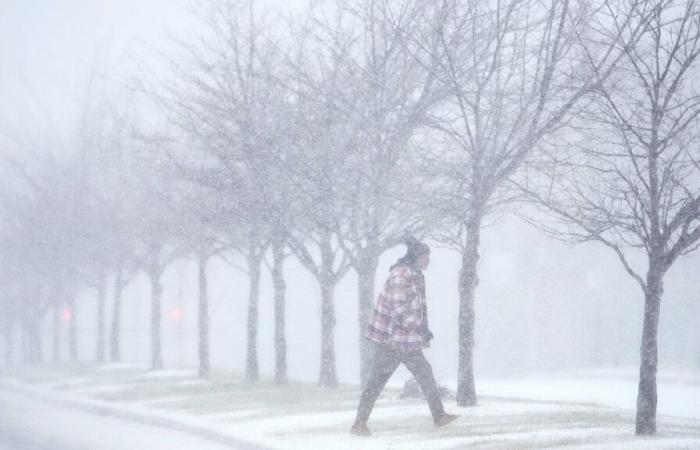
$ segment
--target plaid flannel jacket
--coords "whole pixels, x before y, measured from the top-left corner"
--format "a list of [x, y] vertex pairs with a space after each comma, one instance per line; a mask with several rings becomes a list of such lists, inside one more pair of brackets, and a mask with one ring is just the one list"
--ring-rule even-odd
[[402, 264], [393, 268], [376, 302], [365, 336], [372, 341], [383, 344], [387, 344], [402, 351], [417, 351], [429, 346], [429, 340], [425, 338], [425, 332], [428, 328], [425, 295], [425, 284], [422, 272]]

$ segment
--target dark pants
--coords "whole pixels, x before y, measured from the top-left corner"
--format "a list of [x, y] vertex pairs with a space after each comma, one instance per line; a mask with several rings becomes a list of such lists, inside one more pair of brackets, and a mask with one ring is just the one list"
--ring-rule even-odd
[[427, 400], [434, 421], [438, 420], [444, 412], [443, 405], [434, 379], [431, 365], [425, 358], [422, 351], [404, 352], [396, 350], [384, 345], [376, 345], [374, 360], [368, 380], [361, 396], [355, 423], [366, 423], [377, 399], [391, 376], [401, 363], [413, 374]]

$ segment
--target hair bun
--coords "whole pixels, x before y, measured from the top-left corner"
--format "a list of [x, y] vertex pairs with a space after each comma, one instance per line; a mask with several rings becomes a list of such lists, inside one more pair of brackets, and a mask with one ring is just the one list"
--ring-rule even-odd
[[418, 240], [414, 237], [412, 236], [408, 236], [405, 240], [405, 244], [410, 248], [415, 247], [417, 243], [418, 245]]

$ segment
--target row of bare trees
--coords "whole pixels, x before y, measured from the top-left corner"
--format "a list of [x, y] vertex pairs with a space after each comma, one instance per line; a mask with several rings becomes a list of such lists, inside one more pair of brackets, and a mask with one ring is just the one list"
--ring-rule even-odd
[[[252, 0], [201, 1], [197, 33], [177, 40], [174, 51], [159, 56], [131, 87], [144, 108], [137, 113], [87, 107], [69, 151], [55, 152], [49, 145], [16, 141], [14, 145], [40, 153], [41, 158], [6, 157], [3, 167], [12, 182], [3, 187], [3, 279], [7, 281], [5, 331], [14, 320], [21, 324], [25, 360], [40, 361], [39, 323], [49, 310], [56, 311], [86, 285], [95, 288], [97, 303], [97, 361], [104, 362], [107, 328], [104, 314], [108, 279], [115, 285], [109, 359], [119, 360], [120, 294], [132, 276], [142, 270], [151, 280], [151, 366], [161, 368], [160, 331], [163, 271], [178, 257], [198, 260], [200, 374], [209, 372], [207, 264], [214, 255], [242, 257], [249, 280], [246, 370], [248, 380], [258, 379], [257, 331], [261, 271], [268, 266], [274, 283], [275, 380], [286, 381], [285, 292], [284, 262], [292, 254], [315, 277], [321, 291], [319, 386], [337, 385], [334, 338], [336, 285], [351, 268], [358, 274], [359, 330], [363, 329], [372, 307], [379, 257], [412, 233], [445, 243], [461, 254], [457, 403], [463, 407], [477, 404], [474, 376], [475, 308], [481, 230], [486, 222], [515, 208], [541, 228], [561, 238], [602, 243], [616, 253], [627, 273], [640, 283], [645, 302], [636, 433], [653, 434], [656, 429], [657, 330], [664, 275], [678, 257], [695, 249], [700, 241], [700, 152], [697, 141], [700, 104], [694, 85], [700, 36], [700, 12], [694, 3], [668, 0], [582, 1], [369, 0], [328, 3], [313, 8], [300, 19], [284, 22], [254, 8]], [[361, 376], [365, 380], [372, 354], [360, 331]]]

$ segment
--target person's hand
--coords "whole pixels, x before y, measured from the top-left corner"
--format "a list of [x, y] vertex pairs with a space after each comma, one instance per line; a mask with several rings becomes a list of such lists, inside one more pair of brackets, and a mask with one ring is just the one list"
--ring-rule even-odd
[[433, 339], [434, 337], [433, 333], [428, 329], [426, 328], [423, 332], [423, 333], [422, 337], [427, 341], [429, 341]]

